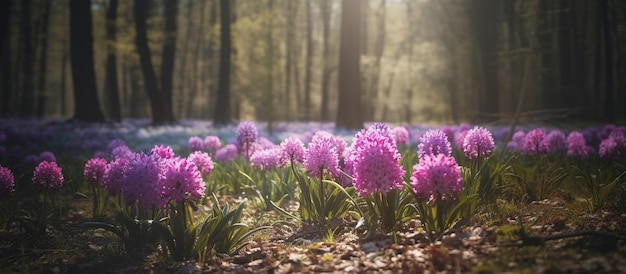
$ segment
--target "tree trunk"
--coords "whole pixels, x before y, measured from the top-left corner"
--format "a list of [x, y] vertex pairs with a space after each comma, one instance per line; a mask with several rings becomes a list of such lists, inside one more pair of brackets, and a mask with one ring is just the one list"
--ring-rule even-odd
[[134, 10], [136, 25], [136, 46], [140, 59], [140, 63], [144, 78], [144, 86], [149, 97], [152, 114], [152, 120], [153, 124], [163, 124], [171, 121], [168, 116], [163, 110], [165, 109], [163, 100], [158, 85], [152, 62], [151, 55], [147, 39], [147, 28], [146, 21], [148, 17], [151, 3], [151, 0], [135, 0]]
[[363, 122], [361, 94], [360, 55], [360, 51], [354, 49], [360, 49], [361, 35], [361, 31], [360, 27], [361, 21], [361, 0], [342, 0], [341, 33], [339, 63], [339, 95], [336, 122], [336, 127], [348, 129], [359, 129], [363, 127]]
[[103, 122], [105, 118], [101, 110], [97, 92], [94, 65], [93, 38], [91, 5], [91, 1], [87, 0], [70, 0], [70, 53], [74, 94], [74, 120], [81, 120], [91, 122]]
[[121, 114], [118, 82], [117, 73], [116, 50], [116, 25], [118, 0], [110, 0], [106, 16], [107, 24], [106, 28], [107, 40], [107, 52], [105, 90], [109, 98], [109, 113], [110, 117], [113, 121], [120, 122], [121, 120]]
[[612, 41], [611, 37], [612, 33], [611, 29], [612, 25], [609, 21], [609, 0], [600, 0], [600, 17], [602, 21], [600, 27], [603, 35], [603, 40], [602, 44], [604, 45], [603, 53], [604, 65], [604, 79], [605, 83], [604, 88], [604, 99], [602, 116], [604, 121], [611, 122], [615, 119], [614, 113], [613, 74], [613, 56]]
[[52, 3], [52, 1], [46, 1], [44, 5], [41, 18], [41, 29], [40, 46], [41, 44], [40, 53], [40, 59], [38, 75], [37, 95], [36, 96], [37, 100], [36, 105], [36, 116], [40, 118], [44, 117], [47, 98], [46, 89], [46, 76], [47, 62], [48, 40], [48, 35], [50, 22], [50, 14]]
[[286, 11], [287, 22], [286, 37], [286, 43], [285, 72], [285, 77], [284, 102], [282, 102], [286, 110], [285, 115], [285, 120], [290, 120], [294, 117], [291, 117], [292, 110], [291, 107], [291, 87], [293, 71], [292, 67], [293, 63], [294, 39], [294, 31], [296, 12], [297, 9], [294, 6], [295, 1], [288, 1]]
[[310, 0], [306, 0], [306, 11], [307, 29], [306, 33], [307, 37], [306, 48], [306, 59], [304, 91], [305, 101], [304, 105], [305, 117], [307, 120], [311, 118], [310, 114], [311, 106], [311, 82], [313, 54], [314, 53], [313, 42], [313, 30], [311, 10], [312, 9]]
[[173, 91], [173, 76], [175, 60], [176, 44], [177, 24], [176, 26], [177, 8], [178, 4], [177, 0], [165, 0], [164, 12], [165, 24], [164, 34], [165, 36], [162, 53], [161, 76], [161, 89], [164, 117], [168, 122], [174, 122], [172, 95]]
[[375, 60], [370, 83], [366, 93], [365, 115], [368, 121], [371, 121], [375, 120], [375, 109], [374, 104], [378, 102], [380, 81], [381, 67], [381, 59], [384, 51], [385, 43], [385, 39], [386, 4], [386, 0], [381, 0], [380, 5], [376, 12], [377, 14], [377, 18], [376, 41], [374, 47]]
[[480, 69], [476, 70], [482, 83], [482, 91], [479, 96], [480, 100], [479, 111], [490, 114], [494, 114], [499, 111], [499, 107], [497, 74], [496, 51], [497, 25], [498, 13], [500, 4], [499, 0], [474, 0], [469, 3], [470, 7], [470, 14], [474, 29], [473, 33], [478, 50], [478, 60]]
[[32, 25], [31, 18], [32, 4], [32, 0], [23, 0], [21, 3], [21, 10], [20, 37], [22, 40], [22, 48], [23, 56], [22, 95], [20, 113], [21, 116], [32, 116], [34, 113], [34, 81], [33, 72], [34, 58], [32, 42], [32, 33], [31, 35]]
[[9, 109], [12, 99], [12, 90], [11, 81], [12, 77], [10, 43], [10, 25], [12, 0], [6, 0], [0, 2], [0, 62], [2, 71], [2, 75], [0, 75], [0, 80], [2, 84], [0, 87], [2, 90], [0, 99], [2, 100], [0, 114], [6, 117], [9, 113]]
[[220, 60], [219, 84], [217, 98], [215, 108], [214, 123], [220, 125], [224, 125], [231, 122], [230, 84], [231, 51], [231, 15], [230, 0], [220, 0], [221, 22]]
[[323, 27], [323, 48], [322, 83], [322, 88], [321, 111], [321, 115], [320, 119], [323, 121], [330, 121], [329, 100], [329, 91], [330, 77], [331, 71], [329, 67], [330, 57], [330, 50], [329, 46], [330, 34], [330, 24], [331, 12], [332, 12], [330, 0], [321, 0], [321, 12]]

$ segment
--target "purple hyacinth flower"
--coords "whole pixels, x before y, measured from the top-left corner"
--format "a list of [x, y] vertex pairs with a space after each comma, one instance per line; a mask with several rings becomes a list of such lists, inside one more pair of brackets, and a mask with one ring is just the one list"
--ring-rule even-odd
[[546, 136], [549, 148], [548, 147], [549, 152], [553, 153], [565, 151], [567, 149], [565, 136], [562, 131], [561, 131], [557, 129], [550, 131]]
[[210, 175], [214, 168], [214, 165], [211, 158], [208, 153], [197, 151], [196, 152], [192, 152], [187, 158], [191, 162], [195, 163], [203, 178], [207, 178]]
[[567, 152], [568, 156], [574, 157], [587, 158], [589, 155], [589, 150], [587, 147], [586, 141], [582, 133], [576, 131], [572, 131], [568, 136], [566, 141], [567, 145]]
[[193, 152], [194, 151], [199, 151], [203, 150], [204, 146], [204, 142], [203, 141], [200, 137], [196, 136], [193, 136], [188, 139], [188, 147], [189, 151]]
[[168, 201], [164, 199], [162, 185], [160, 181], [164, 176], [163, 173], [164, 169], [163, 167], [166, 160], [154, 154], [139, 154], [129, 161], [122, 185], [123, 189], [123, 198], [126, 204], [131, 204], [135, 202], [145, 210], [151, 210], [154, 208], [164, 208]]
[[393, 136], [395, 141], [397, 145], [408, 145], [409, 143], [409, 131], [404, 127], [399, 126], [401, 127], [394, 127], [392, 130]]
[[232, 161], [233, 158], [237, 156], [238, 152], [238, 151], [237, 147], [233, 144], [227, 144], [222, 148], [218, 149], [215, 154], [215, 158], [217, 161], [224, 162], [228, 162]]
[[455, 200], [463, 189], [462, 183], [461, 170], [453, 157], [440, 154], [436, 155], [426, 155], [420, 159], [419, 163], [414, 166], [411, 178], [411, 184], [414, 189], [414, 193], [417, 199], [421, 201], [428, 201], [432, 204], [436, 204], [448, 200]]
[[216, 153], [214, 152], [221, 148], [221, 142], [218, 136], [210, 135], [208, 136], [206, 136], [204, 140], [204, 147], [211, 153]]
[[103, 176], [103, 186], [111, 195], [116, 195], [122, 192], [123, 186], [125, 182], [125, 177], [129, 167], [130, 160], [126, 158], [117, 158], [108, 163], [107, 167]]
[[420, 158], [426, 155], [432, 155], [443, 154], [447, 156], [451, 156], [451, 146], [448, 140], [447, 135], [443, 131], [436, 129], [432, 129], [427, 131], [424, 135], [419, 138], [420, 143], [418, 146], [418, 155]]
[[299, 138], [293, 137], [289, 137], [282, 141], [280, 145], [281, 150], [280, 161], [282, 165], [300, 163], [304, 161], [305, 150], [303, 142]]
[[305, 154], [303, 165], [308, 171], [308, 177], [319, 177], [327, 174], [337, 178], [340, 174], [338, 170], [338, 157], [337, 150], [335, 146], [335, 137], [332, 135], [322, 131], [318, 131], [313, 137]]
[[545, 133], [542, 129], [537, 128], [532, 130], [526, 134], [522, 147], [521, 146], [522, 153], [529, 155], [543, 154], [547, 154], [549, 147], [548, 140]]
[[197, 167], [194, 163], [184, 158], [175, 157], [177, 158], [167, 159], [163, 167], [163, 177], [161, 181], [161, 186], [163, 199], [166, 203], [172, 200], [179, 202], [186, 200], [198, 200], [205, 196], [205, 184]]
[[463, 150], [465, 154], [469, 159], [480, 158], [484, 159], [488, 157], [491, 153], [495, 146], [494, 140], [490, 131], [483, 127], [478, 127], [478, 126], [468, 131], [465, 137], [463, 145]]
[[238, 148], [242, 154], [243, 153], [246, 158], [250, 157], [252, 144], [256, 142], [258, 138], [258, 132], [257, 128], [255, 124], [251, 122], [244, 121], [239, 124], [236, 131]]
[[250, 157], [250, 162], [253, 167], [267, 170], [271, 170], [280, 165], [280, 159], [281, 151], [280, 147], [276, 147], [278, 148], [260, 149], [255, 151]]
[[38, 164], [33, 174], [32, 181], [34, 186], [41, 189], [45, 188], [46, 186], [51, 190], [57, 190], [61, 188], [64, 180], [61, 168], [55, 162], [44, 161]]
[[599, 150], [600, 157], [610, 160], [618, 160], [626, 156], [626, 137], [620, 132], [616, 131], [612, 131], [609, 137], [605, 139], [600, 143]]
[[354, 180], [353, 184], [355, 188], [360, 196], [366, 196], [372, 193], [386, 193], [393, 189], [402, 189], [402, 185], [404, 172], [400, 164], [401, 157], [391, 133], [388, 128], [372, 127], [366, 130], [363, 130], [357, 133], [354, 138], [350, 157]]
[[43, 151], [45, 152], [40, 153], [39, 158], [39, 162], [47, 161], [52, 162], [56, 162], [56, 157], [53, 152], [47, 151]]
[[0, 166], [0, 198], [2, 198], [9, 197], [14, 191], [15, 184], [14, 183], [14, 176], [11, 171], [11, 170], [3, 166]]
[[92, 184], [102, 186], [104, 185], [104, 176], [107, 166], [107, 161], [102, 158], [92, 158], [87, 161], [84, 167], [84, 180]]

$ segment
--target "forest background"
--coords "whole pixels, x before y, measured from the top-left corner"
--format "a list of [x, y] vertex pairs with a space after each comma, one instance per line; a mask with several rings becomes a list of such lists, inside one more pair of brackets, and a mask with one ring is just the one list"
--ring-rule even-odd
[[622, 122], [626, 119], [626, 91], [626, 30], [626, 2], [615, 0], [230, 0], [2, 0], [0, 4], [1, 73], [0, 80], [0, 117], [66, 117], [89, 121], [119, 121], [124, 118], [149, 117], [156, 123], [167, 123], [186, 118], [214, 120], [217, 124], [239, 120], [278, 121], [309, 120], [336, 121], [339, 127], [359, 128], [364, 121], [407, 123], [511, 122], [515, 117], [527, 120], [572, 118], [589, 121]]

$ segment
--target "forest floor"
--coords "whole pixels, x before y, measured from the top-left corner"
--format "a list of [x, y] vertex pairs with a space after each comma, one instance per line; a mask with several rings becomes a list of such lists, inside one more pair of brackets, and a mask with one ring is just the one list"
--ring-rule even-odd
[[[428, 235], [419, 229], [417, 220], [408, 222], [394, 235], [380, 235], [366, 236], [364, 232], [354, 228], [356, 223], [348, 219], [335, 221], [333, 230], [321, 231], [316, 227], [283, 223], [256, 235], [251, 243], [232, 256], [218, 254], [202, 263], [193, 261], [173, 262], [164, 257], [158, 247], [146, 249], [138, 254], [126, 255], [121, 242], [114, 234], [101, 230], [86, 230], [78, 225], [90, 220], [90, 202], [75, 195], [67, 195], [62, 200], [61, 210], [54, 215], [49, 224], [45, 238], [35, 241], [15, 225], [0, 230], [0, 273], [196, 273], [200, 272], [261, 273], [319, 272], [454, 273], [626, 273], [626, 211], [618, 208], [591, 213], [583, 209], [586, 201], [547, 200], [521, 204], [498, 201], [494, 207], [474, 216], [436, 241], [430, 241]], [[269, 225], [280, 217], [273, 211], [253, 211], [249, 206], [246, 210], [246, 222], [252, 226]]]

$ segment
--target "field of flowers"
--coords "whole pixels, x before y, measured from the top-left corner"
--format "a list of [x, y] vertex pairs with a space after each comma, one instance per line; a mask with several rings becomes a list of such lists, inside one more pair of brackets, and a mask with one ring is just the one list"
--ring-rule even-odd
[[83, 124], [55, 119], [33, 120], [2, 119], [0, 125], [0, 272], [113, 272], [117, 273], [272, 272], [467, 272], [496, 273], [504, 271], [626, 273], [626, 127], [610, 125], [567, 129], [527, 125], [510, 132], [509, 127], [482, 125], [395, 125], [372, 122], [360, 131], [337, 130], [332, 123], [296, 122], [274, 124], [270, 133], [265, 123], [247, 122], [217, 128], [207, 121], [185, 120], [175, 125], [151, 126], [147, 120], [127, 120], [119, 124]]

